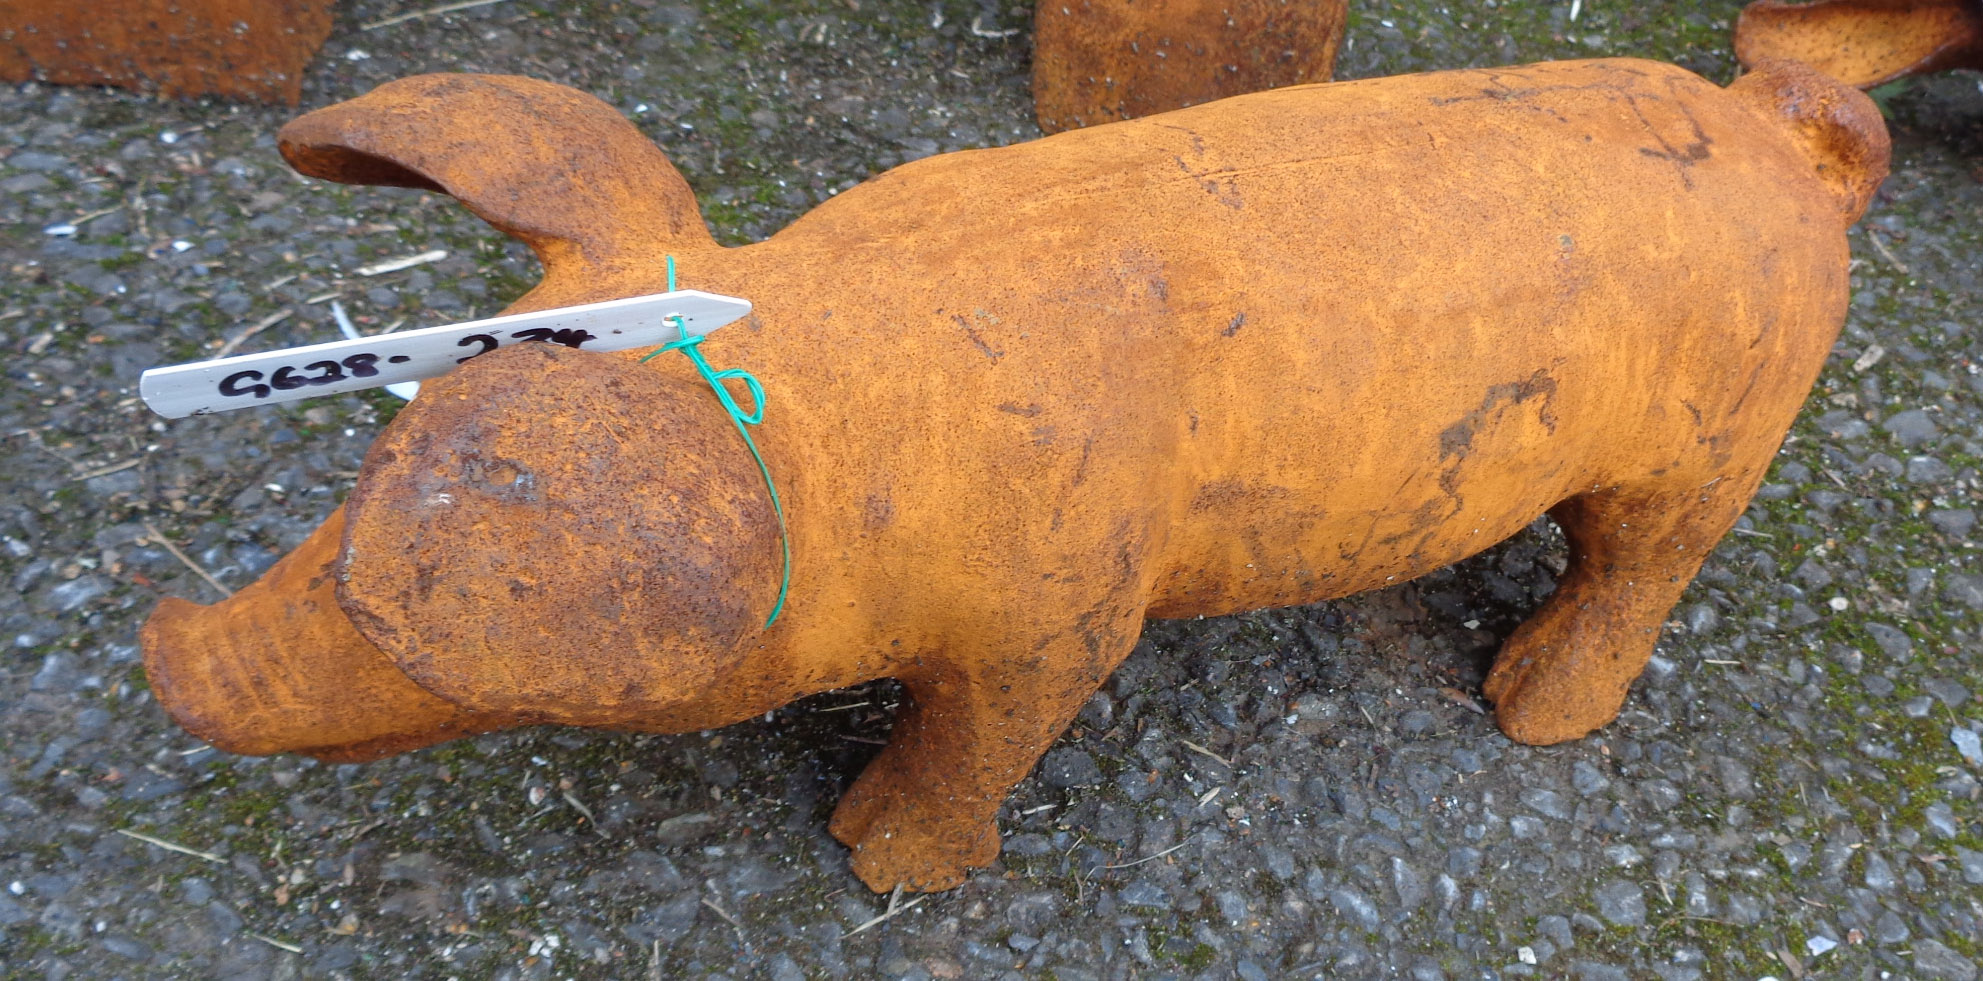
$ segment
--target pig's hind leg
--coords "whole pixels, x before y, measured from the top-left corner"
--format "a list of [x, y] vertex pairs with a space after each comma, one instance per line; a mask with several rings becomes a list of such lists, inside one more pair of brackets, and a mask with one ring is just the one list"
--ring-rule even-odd
[[1496, 706], [1498, 722], [1511, 739], [1528, 744], [1550, 744], [1579, 738], [1615, 719], [1630, 686], [1651, 656], [1663, 622], [1710, 551], [1742, 513], [1765, 469], [1761, 464], [1700, 485], [1690, 481], [1650, 488], [1627, 485], [1593, 491], [1563, 501], [1549, 512], [1569, 539], [1570, 563], [1562, 580], [1543, 606], [1504, 642], [1485, 684], [1485, 694]]

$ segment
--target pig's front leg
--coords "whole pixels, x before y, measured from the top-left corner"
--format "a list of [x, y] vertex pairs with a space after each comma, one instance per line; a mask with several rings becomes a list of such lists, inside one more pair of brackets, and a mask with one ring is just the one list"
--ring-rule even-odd
[[995, 814], [1013, 786], [1022, 779], [1136, 642], [1143, 618], [1140, 604], [1053, 634], [1000, 645], [1002, 650], [973, 651], [968, 658], [925, 659], [926, 669], [902, 679], [908, 692], [888, 743], [839, 802], [829, 829], [852, 849], [853, 872], [873, 890], [941, 891], [962, 884], [970, 868], [990, 865], [1001, 849]]

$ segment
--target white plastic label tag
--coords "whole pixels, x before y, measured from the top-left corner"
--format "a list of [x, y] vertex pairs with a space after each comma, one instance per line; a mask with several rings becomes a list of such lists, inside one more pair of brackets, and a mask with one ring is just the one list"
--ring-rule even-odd
[[752, 305], [744, 299], [692, 290], [678, 291], [518, 314], [470, 322], [150, 369], [142, 374], [139, 389], [142, 399], [156, 414], [174, 418], [360, 390], [439, 376], [473, 357], [518, 342], [539, 341], [599, 352], [670, 343], [688, 334], [705, 334], [748, 314]]

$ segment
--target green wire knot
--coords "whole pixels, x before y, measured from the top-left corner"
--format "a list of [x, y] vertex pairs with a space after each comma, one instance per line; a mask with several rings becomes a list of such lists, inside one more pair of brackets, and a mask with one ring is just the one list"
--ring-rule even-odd
[[[782, 503], [765, 461], [747, 429], [762, 423], [765, 409], [765, 393], [762, 384], [746, 370], [737, 368], [715, 371], [698, 350], [706, 335], [689, 334], [681, 318], [676, 315], [675, 323], [682, 336], [678, 340], [665, 344], [641, 358], [638, 363], [643, 363], [667, 351], [682, 351], [714, 392], [756, 463], [767, 487], [779, 526], [783, 567], [777, 600], [764, 626], [770, 627], [782, 612], [790, 582], [791, 560], [789, 540]], [[726, 379], [741, 379], [749, 390], [753, 401], [752, 411], [745, 413], [723, 383]], [[675, 292], [675, 265], [673, 256], [667, 256], [668, 292]]]

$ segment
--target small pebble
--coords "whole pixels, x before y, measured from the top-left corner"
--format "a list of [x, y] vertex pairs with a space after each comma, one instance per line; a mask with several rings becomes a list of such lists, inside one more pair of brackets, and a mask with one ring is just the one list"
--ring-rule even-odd
[[1983, 764], [1983, 739], [1975, 732], [1966, 728], [1956, 727], [1951, 730], [1950, 739], [1963, 758], [1972, 765]]

